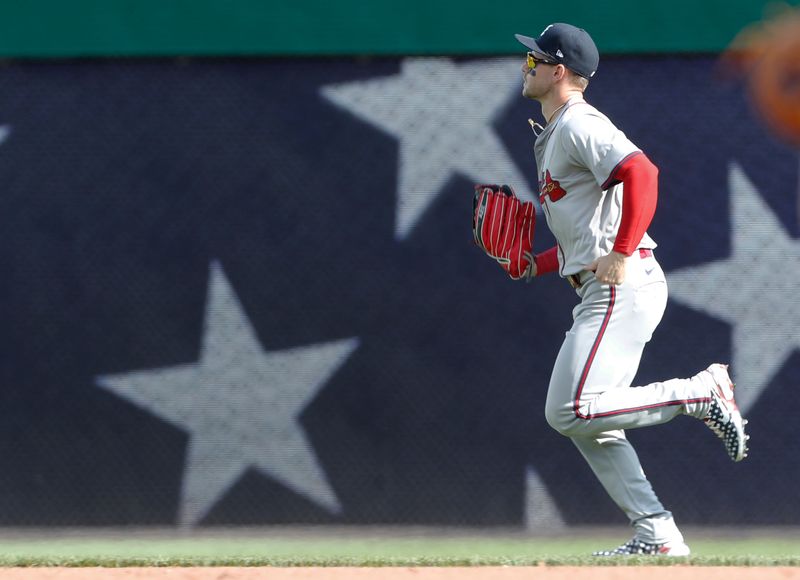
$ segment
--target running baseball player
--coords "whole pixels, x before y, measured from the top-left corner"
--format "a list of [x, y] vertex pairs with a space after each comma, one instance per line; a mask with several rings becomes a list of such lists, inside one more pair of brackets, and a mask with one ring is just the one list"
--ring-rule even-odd
[[574, 321], [557, 355], [548, 390], [545, 415], [550, 426], [573, 441], [613, 500], [629, 518], [634, 531], [633, 539], [614, 549], [594, 553], [599, 556], [642, 554], [685, 556], [691, 552], [673, 518], [655, 494], [623, 430], [660, 424], [684, 414], [701, 420], [721, 438], [732, 461], [741, 461], [747, 454], [745, 424], [734, 398], [734, 387], [725, 364], [713, 364], [693, 377], [668, 380], [632, 388], [644, 347], [662, 318], [667, 302], [667, 284], [654, 252], [656, 244], [647, 233], [657, 203], [657, 167], [604, 115], [584, 100], [584, 92], [598, 67], [599, 53], [588, 32], [568, 24], [549, 24], [538, 37], [515, 36], [529, 51], [523, 66], [523, 95], [540, 103], [545, 125], [530, 121], [536, 135], [535, 150], [541, 205], [557, 245], [535, 256], [527, 253], [524, 265], [528, 278], [556, 271], [574, 288], [581, 301], [573, 311]]

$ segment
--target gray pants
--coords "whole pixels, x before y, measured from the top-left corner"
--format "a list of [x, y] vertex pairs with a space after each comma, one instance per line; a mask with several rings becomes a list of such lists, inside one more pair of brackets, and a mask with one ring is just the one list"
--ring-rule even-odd
[[644, 541], [656, 543], [683, 539], [670, 513], [659, 501], [643, 471], [635, 451], [625, 436], [624, 429], [656, 425], [670, 420], [680, 414], [705, 417], [710, 401], [709, 389], [698, 378], [674, 379], [638, 387], [630, 386], [639, 366], [644, 347], [662, 318], [667, 303], [667, 287], [664, 273], [653, 256], [641, 258], [637, 252], [626, 261], [626, 280], [619, 286], [602, 285], [591, 275], [577, 291], [583, 301], [573, 311], [574, 324], [567, 334], [555, 363], [547, 395], [546, 419], [553, 428], [572, 439], [610, 496], [629, 518], [638, 538]]

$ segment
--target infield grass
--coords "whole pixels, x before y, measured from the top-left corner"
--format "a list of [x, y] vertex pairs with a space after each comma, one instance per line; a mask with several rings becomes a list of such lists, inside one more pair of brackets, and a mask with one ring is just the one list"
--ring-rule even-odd
[[579, 532], [558, 537], [542, 537], [519, 534], [471, 534], [443, 532], [408, 533], [306, 532], [289, 531], [285, 534], [271, 530], [267, 532], [233, 533], [153, 534], [138, 532], [74, 532], [15, 535], [9, 532], [0, 534], [0, 566], [362, 566], [586, 565], [673, 565], [800, 566], [800, 536], [791, 531], [763, 532], [736, 535], [711, 533], [685, 534], [694, 553], [690, 558], [596, 558], [589, 555], [594, 550], [613, 547], [626, 540], [627, 535]]

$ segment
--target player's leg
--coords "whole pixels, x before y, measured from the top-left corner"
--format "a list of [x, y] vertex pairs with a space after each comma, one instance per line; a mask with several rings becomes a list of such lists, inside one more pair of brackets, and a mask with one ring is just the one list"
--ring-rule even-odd
[[688, 549], [671, 513], [664, 508], [653, 490], [642, 469], [636, 452], [625, 436], [624, 431], [618, 430], [603, 433], [593, 437], [575, 437], [571, 439], [577, 447], [608, 494], [626, 515], [635, 531], [634, 538], [648, 545], [659, 546], [663, 551], [665, 546], [676, 555], [686, 555]]
[[[557, 358], [548, 393], [546, 414], [549, 423], [560, 432], [571, 437], [611, 497], [627, 515], [636, 531], [634, 539], [607, 554], [634, 553], [670, 553], [674, 555], [685, 555], [689, 552], [671, 515], [661, 504], [644, 475], [637, 455], [619, 427], [645, 426], [664, 422], [682, 412], [703, 416], [709, 407], [710, 393], [724, 379], [707, 370], [690, 379], [679, 379], [632, 389], [630, 384], [637, 371], [643, 349], [661, 318], [666, 302], [666, 285], [657, 280], [648, 284], [630, 284], [614, 288], [591, 283], [583, 290], [583, 301], [575, 310], [575, 323], [567, 335]], [[673, 401], [692, 398], [707, 399], [703, 402], [668, 404]]]
[[714, 364], [692, 377], [658, 382], [638, 387], [629, 386], [637, 371], [643, 349], [661, 318], [666, 302], [666, 286], [663, 282], [663, 274], [651, 258], [651, 268], [641, 267], [645, 261], [629, 265], [629, 281], [618, 287], [603, 286], [592, 281], [583, 290], [583, 300], [574, 313], [575, 321], [563, 344], [555, 365], [547, 397], [546, 414], [549, 423], [563, 435], [588, 437], [608, 431], [653, 425], [668, 421], [679, 414], [686, 414], [702, 420], [722, 439], [727, 453], [734, 462], [747, 456], [746, 424], [735, 402], [733, 384], [724, 365]]
[[[686, 554], [688, 550], [670, 512], [663, 507], [643, 472], [636, 452], [619, 429], [589, 430], [602, 425], [601, 421], [580, 417], [578, 386], [583, 379], [583, 388], [597, 396], [608, 390], [627, 393], [631, 382], [637, 371], [644, 347], [662, 316], [666, 299], [666, 287], [662, 280], [640, 293], [638, 303], [635, 288], [622, 288], [620, 292], [598, 284], [584, 289], [583, 301], [574, 311], [575, 322], [565, 338], [555, 364], [548, 393], [546, 411], [548, 422], [561, 433], [569, 435], [611, 498], [627, 516], [635, 530], [635, 538], [642, 546], [675, 549], [676, 554]], [[588, 360], [592, 357], [590, 373], [586, 372]]]
[[617, 287], [598, 284], [593, 278], [582, 290], [583, 300], [575, 309], [573, 326], [567, 334], [553, 371], [547, 398], [546, 414], [548, 421], [556, 430], [568, 436], [590, 436], [607, 431], [654, 425], [668, 421], [680, 414], [689, 414], [703, 419], [711, 402], [710, 385], [702, 376], [653, 383], [639, 387], [631, 387], [630, 383], [636, 373], [645, 344], [649, 341], [663, 314], [667, 298], [667, 288], [659, 269], [643, 280], [634, 262], [631, 266], [630, 281]]

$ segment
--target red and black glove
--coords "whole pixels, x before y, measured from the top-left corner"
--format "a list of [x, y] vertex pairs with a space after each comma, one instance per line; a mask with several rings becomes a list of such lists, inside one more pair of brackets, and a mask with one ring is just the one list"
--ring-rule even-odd
[[476, 185], [473, 201], [473, 231], [475, 243], [488, 255], [497, 261], [512, 279], [528, 278], [532, 276], [531, 255], [536, 216], [535, 205], [531, 202], [523, 202], [516, 197], [511, 187], [507, 185]]

